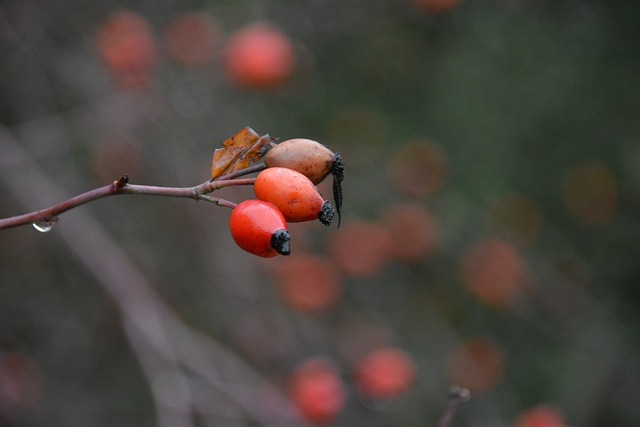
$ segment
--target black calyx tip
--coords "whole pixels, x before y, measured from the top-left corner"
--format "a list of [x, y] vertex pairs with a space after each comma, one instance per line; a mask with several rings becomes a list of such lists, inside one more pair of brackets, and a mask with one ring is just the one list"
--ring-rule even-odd
[[277, 252], [282, 255], [290, 255], [290, 233], [286, 230], [282, 229], [275, 231], [271, 238], [271, 245], [273, 249]]
[[344, 175], [344, 162], [340, 153], [335, 153], [333, 157], [333, 161], [329, 172], [333, 175], [335, 180], [342, 182]]
[[332, 222], [334, 217], [334, 212], [335, 214], [334, 208], [330, 202], [329, 201], [325, 201], [319, 213], [318, 217], [321, 223], [327, 226], [331, 225]]
[[333, 194], [337, 216], [338, 216], [338, 227], [340, 227], [341, 219], [341, 210], [343, 202], [342, 182], [344, 178], [344, 163], [342, 157], [339, 153], [336, 153], [333, 158], [333, 162], [330, 171], [333, 176]]

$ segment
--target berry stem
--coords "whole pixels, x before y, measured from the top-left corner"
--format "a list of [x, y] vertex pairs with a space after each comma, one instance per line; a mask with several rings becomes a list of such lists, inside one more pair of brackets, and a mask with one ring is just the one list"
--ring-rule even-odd
[[264, 163], [258, 163], [253, 165], [226, 175], [221, 176], [216, 178], [215, 181], [234, 179], [238, 178], [238, 177], [247, 175], [252, 173], [259, 172], [267, 168]]
[[208, 196], [209, 193], [221, 188], [237, 185], [253, 185], [255, 178], [235, 178], [261, 169], [250, 167], [243, 170], [224, 176], [212, 181], [207, 181], [192, 187], [171, 187], [129, 184], [128, 177], [124, 175], [109, 185], [96, 188], [44, 209], [6, 218], [0, 219], [0, 230], [46, 221], [56, 220], [59, 215], [69, 210], [98, 199], [115, 195], [151, 195], [156, 196], [190, 198], [196, 200], [206, 200], [220, 206], [234, 208], [236, 203], [220, 198]]
[[455, 415], [460, 407], [470, 399], [470, 393], [468, 389], [459, 387], [454, 385], [449, 392], [449, 404], [447, 409], [440, 420], [437, 427], [449, 427]]
[[219, 206], [222, 206], [227, 207], [232, 209], [236, 207], [237, 205], [236, 203], [225, 199], [219, 198], [204, 194], [200, 196], [200, 200], [204, 200], [215, 204]]

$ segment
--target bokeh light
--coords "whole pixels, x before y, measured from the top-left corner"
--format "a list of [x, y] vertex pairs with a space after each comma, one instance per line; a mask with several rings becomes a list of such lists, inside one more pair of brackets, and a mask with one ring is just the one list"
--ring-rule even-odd
[[[0, 219], [44, 208], [129, 176], [129, 183], [186, 190], [209, 181], [213, 152], [246, 125], [277, 143], [293, 138], [313, 139], [341, 154], [345, 164], [341, 223], [326, 227], [316, 221], [289, 224], [291, 255], [260, 259], [240, 249], [230, 236], [230, 205], [257, 197], [251, 185], [224, 187], [210, 194], [217, 199], [138, 196], [104, 197], [63, 213], [46, 234], [29, 225], [0, 231], [0, 426], [252, 426], [256, 425], [409, 426], [438, 425], [450, 405], [446, 397], [453, 386], [470, 388], [471, 400], [458, 407], [449, 426], [632, 427], [639, 425], [640, 317], [639, 127], [637, 113], [640, 100], [637, 2], [406, 0], [299, 2], [163, 1], [93, 2], [9, 0], [0, 3]], [[317, 185], [324, 199], [334, 200], [331, 176]]]

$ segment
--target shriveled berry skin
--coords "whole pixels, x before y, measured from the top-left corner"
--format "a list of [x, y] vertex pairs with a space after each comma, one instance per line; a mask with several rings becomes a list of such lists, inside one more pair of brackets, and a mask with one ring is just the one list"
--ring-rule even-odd
[[313, 183], [304, 175], [292, 169], [281, 167], [271, 167], [262, 171], [256, 178], [254, 186], [254, 191], [258, 199], [272, 203], [281, 211], [287, 221], [292, 222], [300, 222], [318, 219], [326, 225], [330, 225], [333, 219], [333, 207], [328, 201], [324, 200]]
[[278, 208], [273, 204], [260, 200], [245, 200], [236, 206], [232, 211], [229, 222], [231, 235], [238, 246], [248, 252], [261, 257], [270, 258], [279, 254], [289, 255], [289, 235], [285, 218]]
[[326, 176], [331, 172], [335, 154], [325, 146], [318, 142], [310, 139], [298, 138], [294, 138], [282, 142], [276, 145], [268, 151], [264, 158], [264, 162], [267, 167], [284, 167], [298, 171], [309, 178], [316, 185], [323, 181]]

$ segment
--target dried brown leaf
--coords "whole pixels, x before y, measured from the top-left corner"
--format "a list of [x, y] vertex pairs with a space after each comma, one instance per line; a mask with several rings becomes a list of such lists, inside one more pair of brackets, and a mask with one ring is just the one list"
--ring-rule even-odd
[[266, 146], [270, 143], [270, 138], [266, 136], [261, 137], [249, 127], [245, 127], [237, 133], [225, 141], [222, 148], [216, 149], [213, 156], [211, 169], [212, 179], [249, 167], [252, 161], [255, 162], [260, 160], [266, 151]]

